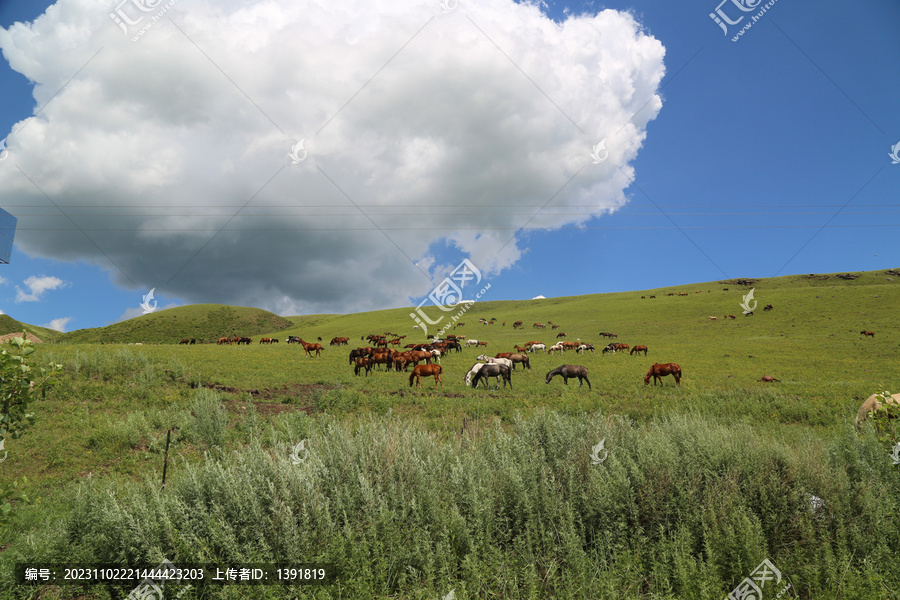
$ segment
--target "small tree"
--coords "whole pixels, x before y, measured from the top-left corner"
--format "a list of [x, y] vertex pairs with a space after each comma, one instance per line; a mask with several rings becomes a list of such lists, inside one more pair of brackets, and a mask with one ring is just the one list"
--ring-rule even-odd
[[[14, 337], [4, 344], [0, 353], [0, 464], [8, 458], [7, 439], [18, 439], [35, 423], [35, 415], [28, 410], [31, 402], [39, 395], [45, 399], [48, 388], [55, 382], [53, 377], [63, 366], [55, 364], [34, 368], [28, 364], [26, 358], [35, 352], [34, 344], [27, 339], [27, 332], [23, 332], [22, 337]], [[30, 502], [28, 497], [22, 490], [28, 479], [24, 477], [8, 482], [0, 482], [0, 525], [7, 524], [13, 509], [13, 501]]]

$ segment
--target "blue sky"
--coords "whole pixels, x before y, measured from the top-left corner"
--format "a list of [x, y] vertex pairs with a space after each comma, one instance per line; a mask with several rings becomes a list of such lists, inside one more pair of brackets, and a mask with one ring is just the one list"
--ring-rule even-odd
[[[896, 268], [900, 169], [888, 155], [900, 139], [900, 3], [882, 0], [860, 7], [830, 0], [815, 4], [778, 0], [759, 16], [765, 2], [705, 2], [546, 3], [540, 12], [513, 11], [502, 2], [435, 4], [433, 15], [392, 3], [343, 6], [331, 15], [293, 3], [283, 14], [252, 2], [214, 4], [179, 0], [134, 43], [123, 36], [108, 14], [119, 8], [136, 21], [142, 14], [116, 2], [63, 1], [43, 24], [0, 37], [0, 137], [7, 136], [8, 157], [0, 165], [0, 206], [20, 219], [10, 265], [0, 266], [0, 310], [25, 322], [71, 331], [141, 314], [139, 303], [151, 287], [160, 307], [201, 302], [257, 305], [282, 314], [337, 312], [414, 305], [463, 258], [469, 257], [492, 285], [484, 300], [521, 299], [643, 289], [729, 278]], [[1, 1], [0, 27], [33, 21], [47, 9], [47, 2]], [[288, 152], [303, 137], [310, 158], [295, 166]], [[630, 13], [638, 28], [619, 18], [592, 19], [606, 8]], [[609, 159], [594, 166], [589, 153], [605, 137]], [[734, 22], [726, 35], [709, 15], [718, 9]], [[580, 158], [564, 159], [575, 145], [585, 149]], [[410, 205], [429, 204], [427, 216]], [[759, 15], [735, 42], [732, 36]]]

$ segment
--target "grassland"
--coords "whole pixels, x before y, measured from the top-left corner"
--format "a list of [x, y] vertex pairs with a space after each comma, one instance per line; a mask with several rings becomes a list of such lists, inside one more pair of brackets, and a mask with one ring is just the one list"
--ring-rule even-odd
[[[512, 390], [470, 390], [461, 380], [479, 352], [472, 349], [445, 357], [443, 390], [426, 379], [421, 390], [409, 388], [406, 374], [381, 372], [356, 378], [347, 362], [348, 349], [327, 346], [333, 336], [349, 336], [353, 345], [369, 333], [397, 332], [422, 342], [406, 308], [350, 315], [260, 318], [260, 311], [203, 305], [162, 311], [104, 329], [62, 335], [37, 353], [38, 361], [62, 362], [66, 370], [52, 397], [35, 405], [39, 424], [14, 445], [0, 477], [27, 476], [41, 504], [21, 505], [0, 543], [0, 591], [16, 560], [149, 561], [254, 561], [290, 556], [338, 563], [345, 569], [339, 583], [322, 588], [211, 588], [208, 597], [345, 597], [438, 598], [454, 587], [458, 598], [722, 598], [765, 557], [790, 576], [796, 598], [897, 598], [900, 576], [893, 554], [900, 550], [900, 476], [888, 457], [885, 441], [869, 428], [857, 435], [851, 424], [861, 401], [875, 391], [897, 390], [896, 364], [900, 349], [900, 279], [887, 272], [868, 272], [854, 278], [795, 276], [752, 282], [759, 307], [753, 316], [741, 316], [740, 302], [750, 286], [718, 282], [626, 293], [474, 304], [454, 333], [487, 341], [490, 355], [530, 340], [555, 341], [558, 331], [597, 346], [595, 354], [532, 355], [532, 371], [515, 371]], [[563, 363], [586, 365], [594, 389], [543, 383], [546, 372]], [[678, 362], [684, 370], [682, 386], [645, 387], [642, 377], [652, 362]], [[278, 337], [282, 343], [270, 346], [177, 345], [185, 336], [208, 340], [229, 334]], [[615, 332], [618, 341], [649, 346], [649, 356], [601, 355], [600, 331]], [[324, 339], [324, 357], [305, 357], [300, 346], [283, 343], [288, 335]], [[291, 446], [305, 438], [315, 450], [304, 472], [287, 461]], [[41, 597], [107, 597], [105, 588], [50, 588]], [[166, 493], [159, 492], [166, 432], [175, 426], [174, 441]], [[604, 438], [610, 459], [598, 468], [588, 462], [589, 448]], [[0, 596], [22, 598], [39, 592], [9, 585]], [[810, 511], [807, 493], [825, 498], [826, 509]], [[560, 324], [559, 330], [531, 328], [533, 322]], [[773, 375], [780, 383], [761, 384], [762, 375]], [[114, 339], [143, 346], [95, 343]]]

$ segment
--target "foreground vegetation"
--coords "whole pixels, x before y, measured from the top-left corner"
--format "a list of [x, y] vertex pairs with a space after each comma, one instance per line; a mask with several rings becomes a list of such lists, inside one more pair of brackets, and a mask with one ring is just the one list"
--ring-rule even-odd
[[[514, 390], [470, 390], [460, 381], [478, 353], [471, 349], [444, 359], [445, 389], [411, 389], [403, 372], [353, 377], [345, 349], [326, 346], [332, 336], [410, 330], [408, 311], [385, 311], [365, 315], [296, 317], [278, 336], [324, 337], [325, 356], [308, 359], [297, 346], [127, 346], [60, 343], [39, 348], [39, 361], [65, 365], [52, 397], [34, 404], [39, 422], [0, 469], [2, 478], [28, 476], [40, 503], [17, 506], [11, 525], [0, 534], [0, 597], [121, 597], [118, 589], [16, 586], [10, 577], [15, 561], [111, 563], [334, 563], [341, 571], [337, 582], [327, 586], [166, 588], [166, 597], [441, 598], [453, 588], [456, 598], [723, 598], [767, 558], [792, 586], [782, 597], [896, 599], [900, 576], [895, 557], [900, 549], [900, 473], [887, 452], [898, 439], [896, 428], [852, 427], [860, 401], [875, 391], [896, 390], [898, 291], [881, 273], [850, 280], [785, 278], [757, 283], [756, 297], [777, 309], [742, 318], [736, 305], [749, 288], [708, 284], [689, 286], [690, 298], [666, 297], [666, 290], [520, 303], [478, 303], [465, 318], [468, 336], [487, 340], [492, 354], [532, 339], [553, 340], [549, 331], [511, 331], [512, 320], [555, 321], [569, 334], [599, 345], [597, 331], [615, 331], [622, 341], [649, 345], [650, 357], [600, 355], [532, 356], [533, 370], [513, 374]], [[642, 375], [653, 361], [679, 361], [685, 372], [681, 387], [644, 387]], [[564, 362], [585, 364], [594, 390], [543, 382], [546, 372]], [[160, 487], [168, 431], [172, 440], [165, 490]], [[738, 320], [712, 323], [707, 315], [737, 312]], [[478, 317], [497, 317], [498, 325], [478, 326]], [[758, 382], [763, 373], [778, 377], [777, 385]], [[302, 439], [309, 455], [290, 455]], [[876, 339], [861, 339], [861, 329], [876, 330]]]

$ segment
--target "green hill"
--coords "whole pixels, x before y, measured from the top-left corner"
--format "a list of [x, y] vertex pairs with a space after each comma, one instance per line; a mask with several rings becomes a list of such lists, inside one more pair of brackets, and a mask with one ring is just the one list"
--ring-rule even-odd
[[74, 343], [176, 343], [185, 338], [193, 338], [199, 342], [211, 343], [224, 336], [257, 336], [263, 333], [275, 332], [294, 326], [294, 322], [264, 310], [248, 307], [236, 307], [213, 304], [199, 304], [158, 311], [104, 327], [78, 330], [60, 335], [59, 341]]
[[8, 315], [2, 314], [0, 317], [0, 335], [4, 335], [12, 333], [21, 333], [25, 329], [36, 336], [44, 342], [57, 340], [63, 334], [54, 330], [42, 327], [26, 324], [14, 319]]
[[[548, 298], [537, 300], [492, 300], [490, 290], [457, 320], [465, 325], [447, 331], [486, 340], [510, 350], [512, 345], [534, 340], [552, 343], [559, 332], [566, 332], [568, 340], [581, 339], [594, 344], [605, 343], [599, 331], [618, 333], [620, 341], [693, 346], [700, 342], [732, 344], [735, 336], [777, 339], [787, 335], [790, 339], [818, 345], [833, 336], [857, 342], [862, 329], [878, 331], [878, 346], [888, 330], [893, 334], [900, 326], [900, 270], [849, 273], [796, 275], [699, 283], [637, 291]], [[336, 336], [350, 336], [352, 345], [369, 333], [392, 332], [407, 336], [407, 341], [424, 341], [426, 334], [413, 328], [412, 308], [401, 308], [345, 315], [313, 315], [290, 318], [296, 324], [282, 335], [299, 335], [311, 341], [321, 336], [326, 342]], [[427, 304], [422, 308], [433, 321], [442, 316], [443, 320], [427, 331], [433, 334], [458, 311], [446, 312]], [[741, 303], [752, 288], [755, 294], [749, 305], [758, 303], [754, 317], [743, 317]], [[735, 315], [737, 319], [726, 319], [732, 327], [715, 329], [704, 327], [714, 315], [720, 324], [726, 315]], [[511, 324], [520, 319], [525, 327], [514, 332]], [[494, 325], [481, 325], [480, 318], [497, 320]], [[774, 304], [775, 310], [768, 314], [762, 311], [767, 304]], [[532, 328], [535, 322], [547, 324], [545, 329]]]

